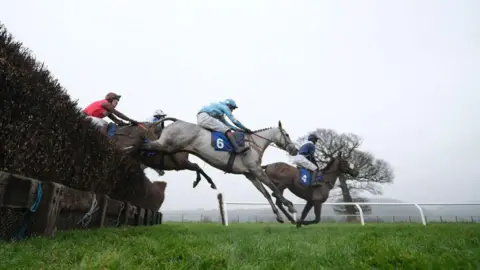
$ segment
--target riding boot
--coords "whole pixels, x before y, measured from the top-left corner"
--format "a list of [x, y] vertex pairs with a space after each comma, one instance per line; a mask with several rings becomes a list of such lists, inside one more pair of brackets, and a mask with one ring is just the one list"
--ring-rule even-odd
[[235, 139], [234, 135], [232, 131], [228, 131], [227, 133], [226, 131], [226, 135], [232, 145], [233, 146], [236, 153], [241, 153], [245, 152], [251, 148], [244, 146], [243, 147], [238, 145]]
[[319, 185], [321, 185], [320, 181], [317, 180], [319, 170], [318, 172], [318, 170], [314, 170], [313, 172], [312, 170], [311, 177], [311, 187], [321, 186]]

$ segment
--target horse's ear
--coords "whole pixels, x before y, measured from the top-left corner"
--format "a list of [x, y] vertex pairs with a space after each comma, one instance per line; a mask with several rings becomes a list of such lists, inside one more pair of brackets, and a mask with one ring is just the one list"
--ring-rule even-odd
[[282, 124], [280, 120], [279, 121], [279, 127], [282, 128]]

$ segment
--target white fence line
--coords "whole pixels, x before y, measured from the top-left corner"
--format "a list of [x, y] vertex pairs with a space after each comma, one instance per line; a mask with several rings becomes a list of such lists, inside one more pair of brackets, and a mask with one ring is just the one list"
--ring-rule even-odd
[[[423, 210], [419, 205], [436, 205], [440, 206], [453, 205], [480, 205], [480, 203], [391, 203], [369, 202], [357, 202], [359, 203], [351, 202], [352, 203], [342, 202], [334, 203], [327, 202], [322, 205], [354, 205], [358, 210], [360, 218], [361, 224], [363, 227], [365, 224], [363, 211], [360, 205], [408, 205], [415, 206], [419, 212], [423, 225], [426, 226], [427, 224], [425, 216]], [[227, 205], [269, 205], [269, 202], [245, 202], [227, 201], [223, 200], [223, 206], [225, 221], [225, 226], [228, 226], [228, 212]], [[295, 212], [292, 217], [297, 220]], [[294, 205], [302, 205], [298, 203], [294, 203]]]

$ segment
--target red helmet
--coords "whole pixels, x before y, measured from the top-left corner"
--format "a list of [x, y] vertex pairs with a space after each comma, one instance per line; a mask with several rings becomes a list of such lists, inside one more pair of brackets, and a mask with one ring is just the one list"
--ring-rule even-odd
[[122, 96], [112, 92], [109, 92], [105, 97], [106, 100], [112, 100], [117, 99], [118, 101], [121, 97]]

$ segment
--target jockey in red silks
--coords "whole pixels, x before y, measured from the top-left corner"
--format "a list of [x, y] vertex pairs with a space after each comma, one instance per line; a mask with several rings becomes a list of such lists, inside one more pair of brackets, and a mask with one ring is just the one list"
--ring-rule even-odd
[[137, 125], [138, 122], [126, 116], [115, 109], [118, 103], [121, 96], [111, 92], [105, 96], [105, 99], [93, 102], [84, 109], [83, 112], [100, 131], [105, 135], [107, 135], [107, 128], [108, 122], [102, 118], [108, 117], [119, 126], [123, 126], [127, 124], [116, 117], [118, 117], [129, 122], [133, 125]]

